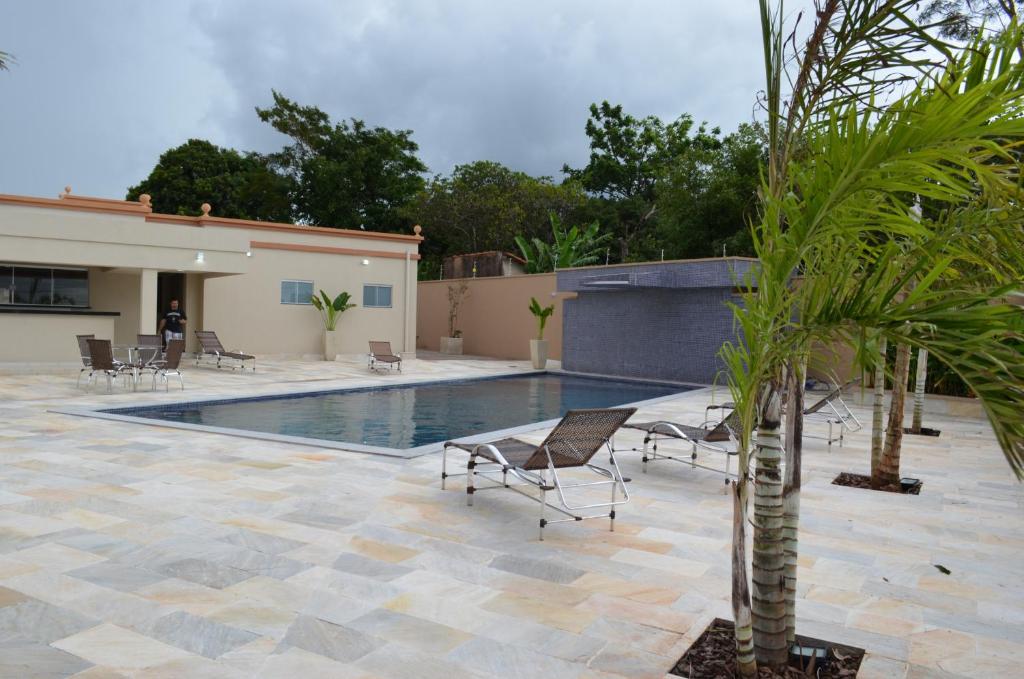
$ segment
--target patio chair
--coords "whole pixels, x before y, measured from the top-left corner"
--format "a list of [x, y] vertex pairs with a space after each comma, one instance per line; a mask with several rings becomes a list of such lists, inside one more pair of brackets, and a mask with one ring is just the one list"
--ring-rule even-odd
[[397, 370], [401, 373], [402, 359], [400, 355], [393, 352], [389, 341], [369, 341], [370, 351], [368, 369], [376, 371], [381, 369], [377, 364], [383, 364], [389, 371], [393, 369], [397, 366]]
[[[540, 503], [539, 539], [543, 540], [544, 527], [552, 523], [598, 518], [610, 518], [610, 530], [614, 531], [615, 507], [628, 501], [629, 497], [622, 475], [615, 460], [611, 438], [627, 419], [635, 413], [636, 408], [570, 410], [538, 446], [511, 438], [486, 443], [445, 441], [442, 457], [442, 489], [447, 476], [446, 461], [448, 448], [457, 448], [470, 453], [467, 468], [467, 505], [472, 505], [475, 493], [484, 489], [507, 488]], [[611, 498], [608, 502], [575, 505], [566, 500], [565, 489], [611, 485]], [[584, 469], [595, 473], [604, 480], [581, 483], [564, 483], [558, 472], [569, 468]], [[608, 448], [611, 470], [590, 463], [602, 446]], [[509, 483], [509, 474], [539, 491], [537, 497]], [[548, 508], [565, 515], [565, 519], [547, 520], [544, 513]], [[584, 515], [577, 512], [597, 508], [608, 508], [608, 514]], [[547, 502], [547, 492], [557, 491], [561, 507]], [[476, 486], [477, 476], [490, 481], [495, 485]], [[619, 488], [623, 499], [616, 499]], [[499, 473], [500, 479], [492, 478]]]
[[90, 356], [90, 372], [88, 377], [87, 386], [91, 385], [96, 374], [99, 373], [107, 377], [108, 393], [112, 391], [113, 378], [120, 376], [126, 378], [130, 377], [127, 371], [128, 366], [121, 362], [114, 359], [111, 341], [102, 339], [87, 339]]
[[183, 381], [179, 366], [184, 352], [185, 344], [184, 340], [169, 340], [167, 347], [166, 357], [161, 361], [153, 365], [153, 380], [151, 390], [155, 390], [158, 378], [162, 379], [165, 385], [165, 391], [169, 391], [169, 377], [174, 376], [178, 378], [182, 391], [184, 388]]
[[[828, 433], [827, 437], [804, 433], [808, 438], [826, 438], [829, 448], [836, 439], [842, 448], [845, 433], [859, 431], [863, 426], [840, 396], [844, 387], [836, 386], [832, 391], [815, 403], [805, 408], [803, 412], [805, 420], [818, 421], [825, 421], [828, 425]], [[838, 424], [839, 430], [838, 437], [834, 437], [834, 429]]]
[[148, 368], [152, 367], [163, 359], [163, 344], [162, 337], [158, 334], [140, 334], [136, 335], [136, 343], [138, 350], [138, 362], [141, 368]]
[[76, 383], [76, 388], [80, 387], [80, 380], [83, 373], [91, 370], [91, 357], [87, 340], [96, 338], [94, 334], [87, 334], [85, 335], [76, 335], [76, 337], [79, 348], [82, 365]]
[[232, 368], [240, 367], [244, 370], [246, 361], [252, 361], [252, 370], [255, 371], [256, 360], [255, 356], [240, 352], [226, 350], [214, 331], [197, 331], [195, 333], [200, 344], [200, 351], [196, 353], [196, 365], [198, 366], [201, 358], [210, 357], [216, 357], [216, 366], [220, 369], [223, 358], [235, 361], [238, 365], [231, 365]]
[[[733, 409], [728, 415], [719, 421], [709, 420], [699, 426], [695, 426], [668, 421], [633, 422], [625, 424], [624, 428], [641, 430], [645, 433], [642, 452], [642, 472], [647, 473], [647, 462], [662, 459], [673, 460], [690, 464], [691, 468], [699, 468], [718, 473], [724, 473], [726, 488], [730, 478], [737, 476], [730, 471], [732, 457], [738, 455], [739, 443], [736, 434], [740, 427], [739, 414]], [[659, 437], [681, 440], [692, 445], [689, 459], [659, 453], [658, 448]], [[726, 455], [725, 471], [698, 463], [698, 448]], [[716, 408], [731, 408], [731, 404], [722, 404], [715, 406], [710, 406], [706, 412]]]

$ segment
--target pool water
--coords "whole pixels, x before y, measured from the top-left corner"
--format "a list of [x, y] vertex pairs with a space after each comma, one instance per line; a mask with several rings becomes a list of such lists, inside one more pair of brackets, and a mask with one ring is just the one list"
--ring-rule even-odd
[[680, 393], [690, 388], [682, 386], [545, 373], [526, 375], [279, 396], [114, 409], [103, 412], [204, 426], [260, 432], [395, 449], [406, 449], [559, 418], [569, 409], [612, 407]]

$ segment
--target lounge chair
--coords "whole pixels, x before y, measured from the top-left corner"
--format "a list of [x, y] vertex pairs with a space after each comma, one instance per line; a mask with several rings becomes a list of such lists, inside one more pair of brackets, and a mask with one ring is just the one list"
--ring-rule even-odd
[[[854, 432], [861, 429], [862, 425], [841, 397], [843, 387], [837, 386], [820, 400], [805, 408], [803, 412], [805, 420], [818, 421], [825, 421], [828, 425], [828, 436], [825, 437], [804, 433], [808, 438], [825, 438], [830, 447], [834, 441], [838, 440], [841, 448], [843, 444], [845, 431]], [[838, 424], [839, 430], [838, 437], [834, 436], [834, 429]]]
[[[447, 476], [446, 461], [448, 448], [457, 448], [470, 453], [467, 468], [467, 505], [472, 505], [474, 494], [483, 489], [504, 488], [516, 491], [540, 504], [539, 537], [543, 541], [543, 531], [547, 524], [595, 518], [610, 518], [610, 530], [614, 530], [615, 507], [629, 500], [624, 480], [615, 460], [611, 440], [616, 431], [635, 413], [635, 408], [570, 410], [538, 446], [511, 438], [486, 443], [447, 441], [444, 445], [442, 459], [442, 489]], [[601, 485], [611, 485], [611, 498], [609, 502], [573, 505], [566, 500], [565, 489]], [[598, 474], [603, 480], [593, 482], [564, 484], [558, 472], [569, 468], [583, 468]], [[604, 445], [610, 454], [611, 470], [592, 464], [591, 460]], [[509, 483], [509, 474], [538, 490], [539, 496], [528, 493]], [[564, 519], [548, 520], [544, 517], [546, 507], [570, 517]], [[546, 493], [556, 490], [562, 507], [547, 502]], [[607, 514], [583, 515], [576, 512], [597, 508], [608, 508]], [[478, 476], [493, 481], [494, 485], [477, 486], [474, 482]], [[621, 489], [622, 499], [616, 499], [617, 489]], [[500, 480], [491, 477], [500, 473]]]
[[386, 341], [369, 341], [370, 352], [368, 368], [371, 370], [380, 370], [377, 364], [383, 364], [389, 371], [397, 366], [398, 371], [401, 372], [402, 359], [400, 355], [394, 353], [391, 348], [390, 342]]
[[[718, 421], [707, 421], [698, 427], [669, 421], [632, 422], [625, 424], [624, 428], [637, 429], [645, 432], [642, 453], [642, 469], [646, 474], [648, 462], [661, 459], [673, 460], [691, 464], [691, 468], [699, 468], [726, 475], [725, 484], [728, 485], [730, 477], [736, 477], [730, 472], [731, 458], [738, 454], [739, 446], [736, 434], [740, 426], [738, 413], [733, 409], [725, 418]], [[691, 452], [688, 459], [657, 452], [659, 438], [677, 439], [691, 444]], [[720, 469], [697, 463], [698, 448], [726, 455], [726, 463], [724, 473]], [[729, 403], [711, 407], [707, 410], [717, 408], [730, 408]]]
[[92, 384], [94, 376], [99, 373], [107, 377], [108, 392], [112, 391], [113, 378], [120, 376], [126, 378], [131, 377], [128, 366], [113, 358], [112, 345], [111, 340], [97, 339], [87, 339], [90, 356], [90, 371], [87, 383], [87, 387]]
[[168, 342], [166, 355], [164, 359], [158, 362], [151, 364], [153, 371], [153, 377], [152, 390], [156, 389], [157, 378], [162, 379], [165, 385], [165, 391], [169, 390], [169, 377], [174, 376], [178, 378], [182, 391], [184, 388], [182, 376], [179, 368], [185, 345], [184, 340], [171, 340]]
[[216, 366], [220, 369], [223, 358], [237, 362], [230, 367], [241, 367], [244, 371], [245, 361], [252, 361], [252, 370], [255, 371], [255, 356], [239, 352], [226, 350], [214, 331], [197, 331], [195, 333], [201, 346], [200, 351], [196, 353], [196, 365], [198, 366], [201, 358], [210, 357], [216, 357]]
[[96, 338], [94, 334], [89, 334], [85, 335], [75, 335], [79, 348], [82, 365], [76, 383], [76, 388], [80, 387], [80, 382], [82, 374], [91, 370], [91, 358], [87, 340]]

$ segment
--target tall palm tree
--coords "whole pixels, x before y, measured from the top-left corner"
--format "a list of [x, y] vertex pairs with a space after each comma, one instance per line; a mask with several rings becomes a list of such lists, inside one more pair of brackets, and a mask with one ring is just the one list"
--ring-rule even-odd
[[[780, 432], [782, 384], [818, 341], [843, 341], [862, 347], [871, 333], [890, 342], [924, 349], [957, 372], [978, 395], [1014, 472], [1024, 473], [1024, 344], [1005, 340], [1024, 336], [1024, 320], [1018, 310], [998, 302], [1007, 286], [937, 283], [963, 261], [980, 258], [973, 249], [979, 236], [951, 221], [920, 221], [907, 195], [951, 205], [984, 201], [993, 218], [971, 220], [997, 248], [984, 254], [997, 263], [1020, 251], [1019, 226], [998, 216], [1019, 203], [1018, 164], [1011, 150], [1024, 139], [1024, 69], [1011, 58], [1022, 33], [1014, 26], [991, 44], [977, 43], [955, 56], [908, 18], [914, 0], [821, 0], [807, 43], [793, 60], [783, 48], [790, 33], [781, 5], [761, 0], [767, 80], [766, 92], [770, 153], [764, 181], [760, 219], [752, 231], [761, 267], [747, 279], [742, 303], [733, 307], [740, 339], [722, 348], [730, 388], [742, 425], [735, 523], [747, 523], [745, 499], [753, 491], [755, 508], [750, 602], [733, 574], [740, 672], [751, 676], [757, 663], [778, 668], [785, 664], [796, 613], [784, 590], [795, 587], [795, 572], [785, 568], [797, 548], [797, 519], [783, 494], [798, 490], [799, 447], [784, 454]], [[749, 475], [749, 445], [757, 422], [755, 484]], [[919, 57], [928, 44], [945, 60], [942, 68]], [[907, 85], [907, 93], [884, 103], [885, 87]], [[734, 545], [734, 563], [745, 559], [744, 545]], [[790, 427], [800, 427], [800, 412], [789, 411]], [[789, 80], [792, 92], [783, 98], [783, 82]], [[796, 272], [803, 278], [800, 286], [791, 285]], [[783, 458], [797, 469], [784, 471]]]

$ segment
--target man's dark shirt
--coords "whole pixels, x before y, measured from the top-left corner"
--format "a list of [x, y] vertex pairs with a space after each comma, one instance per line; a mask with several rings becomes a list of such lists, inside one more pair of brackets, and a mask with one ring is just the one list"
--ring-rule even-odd
[[183, 331], [181, 322], [188, 319], [182, 311], [168, 311], [164, 318], [165, 326], [165, 330], [174, 333], [182, 333]]

